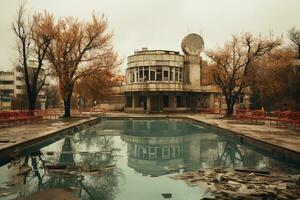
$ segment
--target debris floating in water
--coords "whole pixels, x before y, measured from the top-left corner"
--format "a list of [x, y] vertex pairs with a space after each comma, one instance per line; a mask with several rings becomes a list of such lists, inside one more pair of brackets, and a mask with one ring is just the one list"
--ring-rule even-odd
[[29, 173], [32, 169], [29, 165], [24, 165], [20, 167], [17, 173], [17, 175], [21, 175]]
[[75, 197], [74, 193], [70, 191], [68, 191], [64, 189], [47, 189], [40, 192], [36, 192], [26, 197], [18, 198], [15, 200], [29, 200], [36, 199], [51, 200], [55, 199], [56, 200], [67, 200], [65, 199], [72, 200], [79, 200], [79, 198]]
[[207, 190], [207, 192], [215, 195], [215, 197], [206, 197], [205, 200], [222, 199], [255, 199], [259, 200], [266, 199], [296, 199], [300, 198], [300, 175], [291, 175], [261, 170], [220, 168], [216, 169], [211, 169], [199, 170], [195, 172], [188, 172], [171, 177], [172, 178], [178, 180], [184, 180], [189, 186], [197, 186]]
[[165, 198], [172, 198], [172, 194], [170, 193], [162, 193], [162, 196]]

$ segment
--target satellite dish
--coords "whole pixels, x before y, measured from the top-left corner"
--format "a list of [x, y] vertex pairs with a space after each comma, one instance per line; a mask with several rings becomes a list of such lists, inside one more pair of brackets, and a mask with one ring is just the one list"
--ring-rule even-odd
[[187, 35], [182, 41], [181, 46], [182, 50], [185, 54], [194, 55], [198, 55], [203, 51], [204, 47], [204, 43], [203, 39], [200, 35], [194, 33]]

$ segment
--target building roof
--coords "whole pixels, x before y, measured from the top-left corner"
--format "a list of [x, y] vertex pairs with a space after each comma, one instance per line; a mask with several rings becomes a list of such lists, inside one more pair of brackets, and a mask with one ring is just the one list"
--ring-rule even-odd
[[134, 55], [149, 54], [169, 54], [176, 55], [180, 55], [180, 52], [176, 51], [166, 50], [160, 50], [156, 49], [150, 50], [147, 48], [142, 48], [142, 50], [135, 50]]

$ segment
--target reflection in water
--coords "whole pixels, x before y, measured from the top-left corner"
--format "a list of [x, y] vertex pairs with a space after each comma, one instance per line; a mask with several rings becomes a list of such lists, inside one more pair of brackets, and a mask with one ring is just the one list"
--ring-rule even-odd
[[[113, 137], [102, 136], [91, 134], [80, 134], [73, 137], [68, 136], [64, 139], [51, 146], [44, 149], [44, 154], [40, 154], [35, 152], [31, 155], [24, 158], [24, 162], [22, 164], [16, 163], [15, 168], [19, 168], [22, 165], [28, 165], [30, 160], [33, 171], [31, 174], [22, 176], [14, 176], [10, 178], [16, 183], [15, 180], [21, 178], [23, 179], [16, 184], [23, 184], [30, 183], [26, 192], [19, 192], [17, 197], [23, 197], [33, 192], [40, 191], [47, 188], [72, 188], [80, 199], [99, 199], [110, 200], [115, 199], [116, 194], [119, 189], [119, 178], [123, 176], [122, 172], [117, 167], [106, 171], [101, 171], [101, 174], [97, 173], [79, 172], [73, 174], [57, 173], [47, 170], [45, 166], [50, 163], [57, 165], [62, 164], [67, 165], [70, 169], [74, 166], [80, 166], [87, 165], [91, 168], [95, 168], [100, 169], [112, 164], [114, 161], [114, 156], [110, 153], [103, 154], [100, 152], [111, 152], [113, 141]], [[94, 147], [97, 152], [90, 153], [83, 151], [88, 143], [89, 148]], [[52, 151], [58, 150], [62, 150], [55, 152], [52, 156]], [[51, 151], [51, 155], [46, 155]]]
[[[156, 195], [156, 190], [163, 189], [162, 193], [173, 189], [174, 199], [178, 196], [186, 197], [190, 194], [189, 199], [198, 199], [205, 196], [204, 192], [198, 188], [191, 189], [186, 186], [161, 175], [180, 173], [186, 171], [223, 166], [232, 167], [260, 168], [287, 170], [288, 168], [285, 164], [252, 150], [229, 139], [213, 133], [209, 130], [193, 123], [180, 120], [107, 120], [98, 125], [59, 140], [24, 157], [20, 158], [19, 162], [11, 163], [16, 167], [30, 165], [33, 170], [28, 175], [16, 176], [8, 176], [7, 181], [13, 181], [17, 184], [27, 184], [27, 188], [18, 193], [16, 197], [22, 197], [34, 192], [43, 190], [47, 188], [72, 188], [80, 199], [101, 199], [105, 200], [130, 199], [159, 199]], [[71, 174], [67, 173], [54, 173], [46, 169], [47, 164], [63, 164], [69, 167], [83, 166], [92, 169], [104, 169], [108, 165], [116, 164], [116, 167], [109, 170], [100, 170], [101, 173], [84, 172], [78, 170]], [[0, 168], [0, 176], [7, 165]], [[0, 186], [7, 183], [3, 180], [0, 180]]]
[[121, 137], [127, 144], [128, 156], [128, 165], [137, 171], [147, 175], [151, 175], [156, 176], [174, 172], [184, 168], [185, 171], [196, 170], [200, 168], [211, 168], [223, 166], [227, 167], [240, 168], [272, 169], [289, 170], [285, 165], [237, 143], [237, 142], [213, 133], [209, 130], [194, 124], [182, 120], [176, 121], [172, 120], [166, 121], [138, 121], [131, 120], [125, 122], [125, 128]]

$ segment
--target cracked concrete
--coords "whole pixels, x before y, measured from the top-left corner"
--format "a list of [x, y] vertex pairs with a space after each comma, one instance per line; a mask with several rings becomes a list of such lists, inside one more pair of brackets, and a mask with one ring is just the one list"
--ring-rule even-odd
[[77, 118], [66, 119], [62, 119], [44, 120], [37, 122], [28, 124], [20, 125], [13, 127], [0, 128], [0, 151], [9, 148], [17, 146], [29, 141], [49, 136], [62, 130], [96, 119], [95, 117], [86, 118], [88, 117], [83, 118], [75, 117]]

